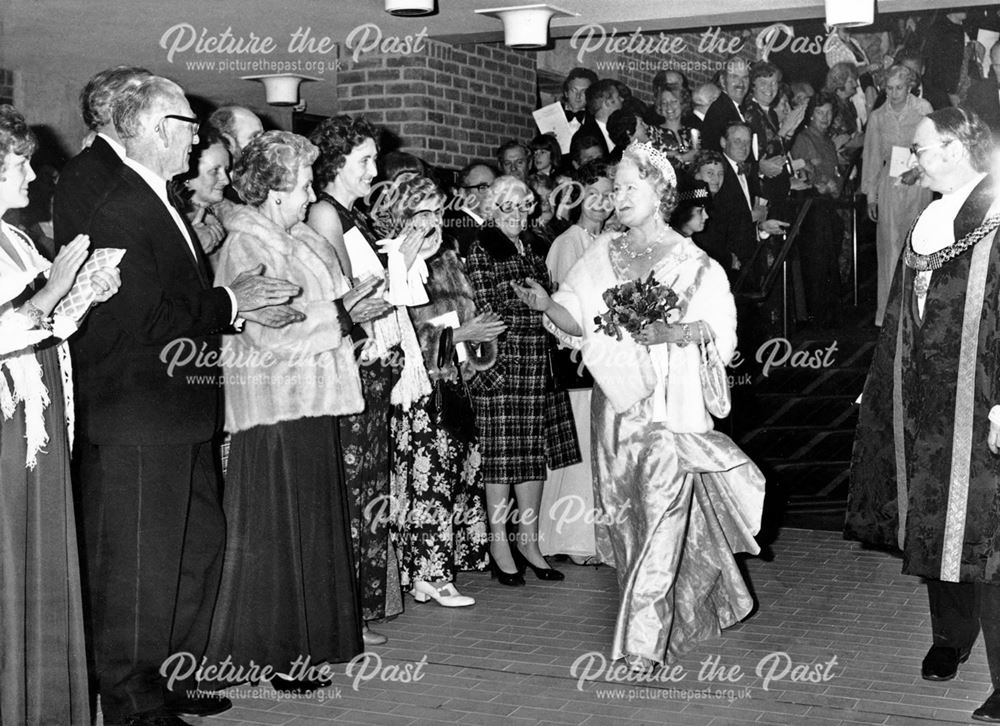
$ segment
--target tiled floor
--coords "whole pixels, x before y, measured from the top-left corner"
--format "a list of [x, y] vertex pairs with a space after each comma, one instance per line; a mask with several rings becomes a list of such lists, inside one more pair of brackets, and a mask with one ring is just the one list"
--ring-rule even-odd
[[793, 724], [798, 725], [963, 723], [991, 691], [981, 642], [953, 682], [931, 683], [920, 680], [919, 667], [930, 640], [925, 590], [917, 579], [901, 575], [899, 559], [843, 541], [837, 533], [789, 529], [773, 544], [774, 561], [751, 559], [746, 564], [760, 607], [747, 621], [700, 647], [676, 665], [674, 682], [622, 683], [580, 680], [581, 670], [599, 671], [600, 659], [608, 653], [618, 600], [613, 570], [565, 566], [566, 581], [548, 585], [529, 576], [527, 588], [505, 588], [491, 582], [488, 575], [464, 575], [459, 582], [462, 592], [477, 597], [476, 607], [452, 610], [407, 600], [407, 612], [378, 629], [390, 637], [389, 645], [375, 649], [367, 663], [336, 666], [335, 684], [324, 692], [281, 701], [267, 685], [236, 699], [236, 707], [221, 716], [191, 721], [202, 726], [245, 724], [316, 726], [327, 724], [588, 724], [659, 724], [701, 726], [732, 724]]

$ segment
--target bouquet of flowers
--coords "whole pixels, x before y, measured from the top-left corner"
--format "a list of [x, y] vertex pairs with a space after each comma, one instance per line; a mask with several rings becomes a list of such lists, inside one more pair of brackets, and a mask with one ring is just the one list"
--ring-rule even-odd
[[679, 297], [670, 287], [656, 281], [652, 271], [645, 280], [639, 279], [626, 282], [606, 290], [602, 297], [609, 310], [593, 318], [597, 329], [621, 342], [624, 332], [633, 333], [640, 331], [648, 324], [660, 321], [671, 324], [680, 319], [681, 312], [678, 305]]

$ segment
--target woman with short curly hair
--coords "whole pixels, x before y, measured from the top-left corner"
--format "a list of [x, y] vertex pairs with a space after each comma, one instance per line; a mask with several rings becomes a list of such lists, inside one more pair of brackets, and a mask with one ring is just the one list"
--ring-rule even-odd
[[[562, 580], [563, 574], [549, 567], [538, 546], [538, 525], [542, 488], [548, 469], [556, 469], [578, 463], [580, 458], [567, 392], [554, 390], [547, 337], [538, 314], [523, 306], [514, 289], [529, 277], [548, 287], [549, 277], [538, 241], [526, 228], [535, 203], [532, 191], [524, 182], [512, 176], [501, 176], [494, 181], [485, 198], [483, 213], [488, 221], [469, 250], [467, 272], [475, 292], [477, 309], [496, 314], [506, 325], [506, 332], [498, 340], [497, 365], [472, 377], [469, 386], [475, 406], [483, 454], [483, 473], [491, 531], [490, 546], [492, 573], [503, 585], [524, 585], [523, 573], [530, 567], [538, 579]], [[509, 493], [512, 486], [518, 501], [517, 544], [508, 542]]]
[[[729, 362], [736, 349], [736, 308], [723, 268], [689, 240], [670, 228], [667, 221], [677, 199], [675, 174], [665, 153], [648, 144], [634, 143], [626, 149], [615, 173], [615, 204], [619, 219], [630, 228], [628, 233], [599, 235], [551, 298], [537, 283], [518, 288], [524, 304], [545, 314], [548, 328], [562, 340], [583, 350], [583, 359], [594, 377], [592, 418], [597, 514], [608, 526], [622, 600], [613, 641], [613, 658], [625, 658], [629, 667], [640, 672], [678, 657], [698, 642], [747, 616], [754, 605], [733, 556], [734, 551], [758, 551], [753, 536], [759, 526], [764, 491], [762, 474], [728, 437], [714, 430], [700, 376], [701, 346], [713, 346], [722, 362]], [[594, 319], [607, 312], [606, 291], [624, 283], [648, 279], [650, 275], [679, 296], [673, 320], [653, 322], [619, 339], [597, 329]]]
[[[495, 339], [504, 329], [495, 315], [477, 314], [473, 292], [454, 250], [443, 247], [428, 261], [427, 304], [407, 308], [420, 341], [425, 367], [440, 390], [417, 401], [407, 412], [395, 407], [392, 418], [394, 450], [391, 482], [393, 534], [399, 559], [401, 584], [419, 603], [431, 599], [448, 608], [475, 604], [473, 598], [460, 594], [454, 583], [457, 571], [486, 569], [488, 532], [483, 497], [480, 445], [464, 380], [478, 371], [490, 368], [495, 360]], [[388, 237], [397, 237], [410, 229], [423, 229], [428, 237], [440, 237], [444, 196], [429, 178], [413, 173], [403, 173], [387, 188], [385, 198], [391, 199], [378, 232]], [[457, 361], [458, 349], [469, 352], [464, 364]], [[441, 316], [452, 316], [452, 324], [442, 324]]]
[[291, 671], [295, 659], [310, 656], [312, 663], [348, 661], [363, 650], [361, 616], [353, 567], [348, 485], [342, 468], [340, 418], [363, 410], [364, 403], [351, 333], [350, 313], [373, 288], [371, 283], [352, 288], [329, 244], [303, 222], [314, 197], [311, 168], [319, 152], [305, 137], [277, 130], [259, 135], [245, 147], [232, 176], [234, 187], [247, 203], [227, 215], [228, 236], [220, 254], [217, 279], [228, 280], [240, 271], [260, 267], [302, 287], [293, 304], [299, 318], [278, 329], [247, 320], [242, 333], [225, 336], [223, 346], [226, 429], [232, 436], [224, 498], [228, 530], [222, 582], [213, 627], [212, 652], [220, 659], [271, 666], [277, 674], [271, 684], [281, 690], [312, 689], [325, 683]]
[[[72, 388], [63, 384], [69, 380], [68, 349], [59, 340], [76, 331], [76, 320], [68, 319], [56, 305], [69, 293], [88, 254], [89, 239], [82, 235], [64, 245], [51, 264], [43, 258], [26, 235], [0, 220], [0, 480], [0, 720], [5, 724], [84, 726], [91, 723], [77, 538], [70, 479], [73, 407]], [[28, 205], [28, 185], [36, 177], [29, 162], [37, 144], [22, 115], [12, 106], [0, 104], [0, 214]], [[100, 302], [110, 297], [121, 284], [117, 271], [100, 270], [90, 279]]]

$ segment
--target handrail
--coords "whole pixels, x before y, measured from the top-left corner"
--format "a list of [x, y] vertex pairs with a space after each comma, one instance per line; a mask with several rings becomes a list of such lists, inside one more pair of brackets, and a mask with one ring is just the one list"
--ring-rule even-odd
[[753, 254], [744, 267], [734, 286], [734, 295], [749, 301], [761, 301], [768, 298], [782, 264], [787, 257], [800, 232], [801, 228], [814, 200], [813, 198], [806, 198], [803, 202], [795, 221], [789, 231], [782, 246], [769, 269], [760, 290], [756, 292], [743, 292], [743, 287], [750, 275], [759, 254], [765, 249], [765, 245], [758, 245], [755, 249]]

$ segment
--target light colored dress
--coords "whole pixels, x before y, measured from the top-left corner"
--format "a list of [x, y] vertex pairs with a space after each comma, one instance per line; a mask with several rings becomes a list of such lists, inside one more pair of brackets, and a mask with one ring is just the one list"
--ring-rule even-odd
[[872, 112], [866, 133], [863, 154], [861, 192], [867, 196], [868, 203], [878, 203], [878, 215], [876, 236], [878, 271], [876, 325], [882, 324], [893, 275], [903, 248], [906, 234], [911, 224], [931, 200], [931, 192], [917, 183], [910, 185], [901, 184], [898, 177], [889, 177], [892, 146], [908, 147], [912, 142], [916, 126], [933, 109], [927, 101], [909, 94], [901, 111], [895, 112], [888, 102]]
[[[609, 524], [621, 596], [611, 657], [640, 656], [659, 663], [676, 659], [700, 640], [713, 637], [749, 614], [754, 604], [733, 557], [733, 552], [759, 552], [753, 537], [759, 528], [765, 481], [759, 470], [727, 436], [715, 431], [701, 392], [699, 347], [664, 344], [668, 357], [666, 382], [660, 381], [650, 351], [626, 336], [621, 342], [596, 331], [592, 319], [606, 309], [601, 293], [622, 281], [612, 268], [607, 242], [596, 241], [552, 297], [576, 319], [585, 333], [579, 339], [549, 328], [563, 340], [579, 347], [596, 383], [592, 408], [592, 460], [596, 477], [597, 508]], [[736, 310], [724, 271], [690, 240], [670, 231], [673, 252], [653, 265], [656, 278], [681, 295], [681, 322], [703, 320], [714, 333], [716, 346], [724, 362], [730, 360], [736, 348]], [[654, 399], [661, 395], [666, 399], [660, 407]]]
[[72, 397], [66, 346], [58, 341], [76, 330], [75, 322], [56, 314], [53, 332], [33, 328], [30, 319], [15, 311], [42, 286], [50, 266], [22, 233], [0, 221], [0, 229], [18, 255], [17, 261], [0, 250], [0, 723], [30, 726], [89, 726], [91, 720], [88, 692], [81, 583], [70, 475]]
[[[543, 489], [539, 523], [539, 546], [543, 555], [565, 554], [580, 558], [596, 557], [598, 562], [614, 565], [614, 558], [606, 526], [594, 520], [594, 481], [591, 461], [590, 416], [592, 388], [579, 388], [568, 391], [581, 455], [581, 463], [556, 470], [549, 469]], [[562, 283], [593, 241], [593, 237], [581, 227], [574, 224], [554, 241], [546, 257], [546, 264], [553, 284], [557, 287]]]

